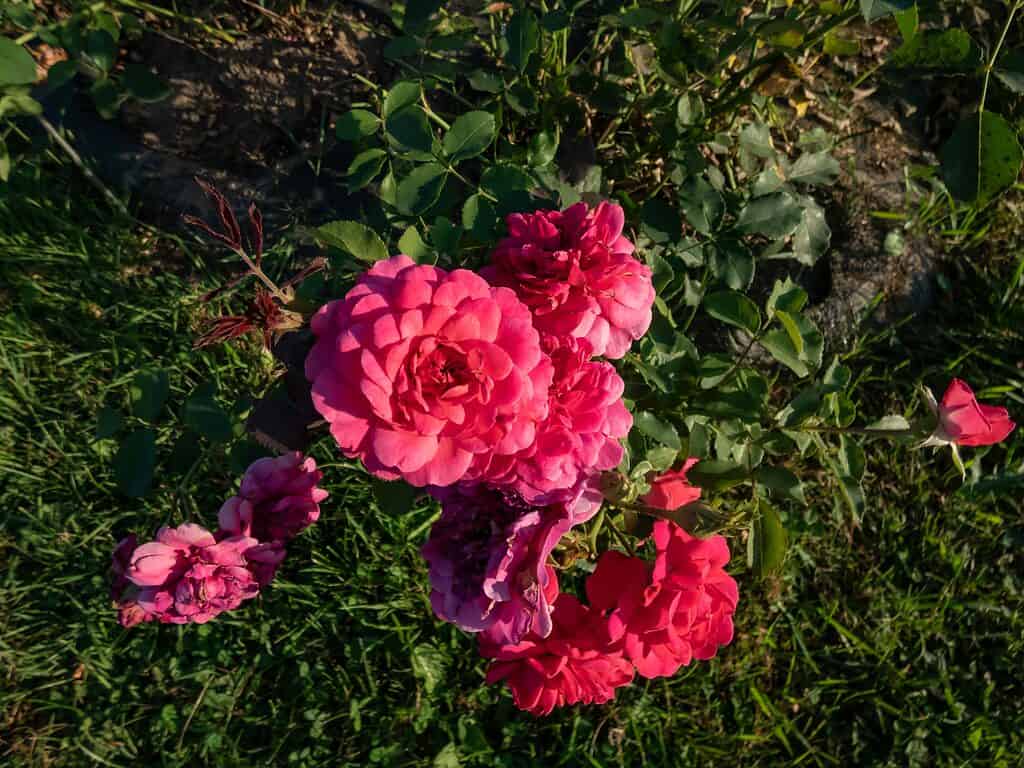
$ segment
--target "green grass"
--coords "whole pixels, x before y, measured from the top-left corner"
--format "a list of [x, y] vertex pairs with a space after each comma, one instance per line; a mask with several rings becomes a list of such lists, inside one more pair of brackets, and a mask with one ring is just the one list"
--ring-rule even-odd
[[[1019, 765], [1024, 748], [1024, 514], [1016, 493], [971, 496], [959, 490], [948, 456], [870, 445], [864, 519], [854, 520], [825, 475], [809, 478], [810, 504], [785, 510], [794, 543], [782, 577], [759, 585], [746, 573], [741, 541], [732, 542], [741, 592], [736, 641], [711, 662], [695, 665], [670, 680], [635, 683], [607, 707], [571, 708], [541, 720], [517, 712], [505, 690], [483, 686], [483, 666], [470, 637], [432, 618], [419, 550], [433, 513], [426, 503], [399, 517], [377, 507], [366, 476], [323, 441], [314, 450], [332, 494], [319, 523], [295, 542], [277, 582], [244, 608], [205, 626], [119, 628], [108, 597], [105, 575], [110, 549], [126, 530], [148, 535], [162, 524], [192, 519], [212, 525], [220, 502], [232, 491], [234, 445], [203, 442], [196, 461], [174, 468], [182, 402], [195, 387], [212, 382], [225, 406], [266, 389], [274, 372], [255, 342], [196, 353], [189, 348], [200, 309], [195, 297], [214, 284], [210, 270], [185, 243], [143, 235], [90, 202], [90, 193], [61, 169], [22, 167], [0, 206], [0, 716], [0, 757], [11, 765], [468, 765], [493, 766], [760, 765], [919, 766]], [[947, 276], [956, 290], [916, 323], [881, 332], [854, 349], [865, 415], [881, 415], [910, 404], [917, 379], [942, 387], [952, 370], [1021, 409], [1021, 311], [1001, 303], [1012, 264], [975, 268], [963, 263]], [[95, 439], [97, 413], [106, 405], [127, 413], [131, 379], [147, 366], [170, 371], [171, 395], [157, 422], [160, 464], [154, 490], [141, 501], [118, 495], [111, 466], [117, 439]], [[1017, 437], [969, 467], [974, 476], [1016, 472], [1022, 441]]]

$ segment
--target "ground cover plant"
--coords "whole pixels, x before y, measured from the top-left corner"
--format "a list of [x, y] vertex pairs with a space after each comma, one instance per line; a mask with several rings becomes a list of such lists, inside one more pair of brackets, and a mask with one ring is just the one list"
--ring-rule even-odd
[[[84, 57], [64, 84], [115, 117], [123, 98], [95, 102], [104, 89], [157, 101], [168, 89], [132, 51], [138, 23], [207, 40], [298, 29], [294, 8], [168, 10], [138, 4], [6, 13], [21, 36], [4, 50], [5, 84], [21, 118], [8, 123], [3, 206], [4, 598], [4, 752], [24, 764], [163, 762], [429, 765], [702, 764], [728, 757], [746, 764], [1013, 765], [1020, 753], [1020, 482], [1011, 412], [1019, 412], [1019, 189], [1017, 5], [974, 18], [957, 8], [874, 3], [773, 6], [578, 4], [574, 6], [399, 7], [334, 20], [382, 36], [381, 71], [339, 109], [323, 106], [306, 160], [318, 188], [337, 184], [339, 208], [254, 206], [204, 181], [197, 187], [214, 203], [171, 233], [119, 213], [101, 157], [95, 173], [66, 138], [47, 147], [31, 121], [48, 94], [27, 87], [61, 56]], [[880, 198], [851, 144], [864, 82], [982, 91], [955, 119], [933, 107], [936, 152], [900, 174], [901, 195]], [[888, 285], [856, 306], [846, 332], [831, 332], [827, 306], [856, 226], [879, 230], [877, 252], [895, 261], [919, 247], [948, 253], [925, 278], [931, 298], [911, 316]], [[867, 224], [842, 211], [858, 206], [877, 209]], [[24, 74], [32, 50], [43, 72]]]

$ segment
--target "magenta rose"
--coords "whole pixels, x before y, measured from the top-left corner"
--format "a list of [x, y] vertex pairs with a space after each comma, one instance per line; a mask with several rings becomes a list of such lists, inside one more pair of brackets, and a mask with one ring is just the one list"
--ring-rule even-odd
[[624, 651], [642, 677], [651, 678], [670, 676], [694, 659], [709, 659], [716, 655], [718, 647], [730, 643], [733, 637], [733, 616], [738, 600], [738, 584], [723, 570], [729, 559], [728, 545], [721, 535], [699, 540], [669, 521], [657, 521], [652, 532], [657, 554], [653, 566], [640, 558], [613, 551], [604, 552], [585, 586], [592, 607], [599, 611], [609, 611], [608, 622], [611, 639], [622, 639]]
[[140, 588], [136, 601], [141, 610], [164, 623], [205, 623], [224, 611], [233, 609], [258, 594], [259, 586], [247, 563], [245, 552], [258, 544], [257, 540], [243, 536], [231, 537], [218, 542], [213, 534], [198, 525], [187, 523], [174, 528], [162, 527], [157, 534], [156, 541], [145, 543], [133, 549], [126, 577]]
[[431, 603], [437, 615], [467, 631], [480, 632], [495, 642], [517, 642], [529, 632], [544, 638], [551, 630], [551, 606], [558, 594], [557, 580], [546, 562], [563, 535], [572, 527], [592, 517], [601, 505], [600, 495], [590, 486], [581, 487], [570, 502], [544, 507], [531, 507], [514, 495], [480, 485], [459, 485], [431, 491], [442, 503], [442, 515], [434, 525], [422, 552], [430, 567]]
[[141, 623], [155, 620], [156, 616], [148, 612], [137, 603], [139, 589], [129, 580], [128, 576], [133, 554], [137, 546], [137, 537], [131, 533], [120, 541], [112, 554], [110, 571], [111, 579], [111, 599], [116, 602], [119, 623], [127, 629]]
[[530, 447], [512, 457], [497, 457], [489, 466], [484, 478], [490, 483], [507, 486], [531, 503], [540, 505], [553, 503], [568, 497], [586, 476], [617, 467], [624, 455], [620, 439], [627, 436], [632, 425], [632, 417], [622, 401], [624, 383], [610, 363], [590, 359], [591, 348], [588, 341], [566, 338], [559, 341], [547, 336], [542, 345], [551, 358], [554, 372], [548, 403], [548, 417], [538, 425], [536, 439]]
[[218, 515], [219, 527], [231, 535], [251, 536], [262, 542], [277, 540], [286, 542], [314, 523], [320, 516], [320, 502], [327, 498], [328, 492], [316, 486], [322, 478], [322, 472], [317, 470], [315, 460], [298, 452], [276, 457], [258, 459], [248, 467], [243, 477], [238, 495], [225, 502]]
[[603, 201], [592, 211], [582, 202], [561, 211], [541, 211], [525, 214], [511, 214], [506, 218], [509, 235], [499, 243], [492, 257], [492, 266], [482, 272], [493, 284], [512, 288], [534, 314], [534, 325], [544, 335], [587, 339], [596, 355], [614, 359], [623, 357], [634, 341], [646, 333], [652, 318], [651, 311], [655, 296], [650, 268], [631, 257], [635, 246], [622, 235], [624, 217], [621, 206]]
[[390, 480], [401, 478], [416, 486], [445, 486], [477, 478], [492, 457], [520, 452], [534, 441], [537, 422], [545, 417], [552, 365], [543, 353], [528, 309], [509, 289], [491, 287], [482, 277], [463, 269], [446, 272], [433, 266], [419, 266], [402, 254], [375, 264], [343, 299], [324, 305], [311, 321], [316, 341], [305, 363], [315, 407], [330, 424], [331, 433], [345, 455], [360, 459], [372, 474]]

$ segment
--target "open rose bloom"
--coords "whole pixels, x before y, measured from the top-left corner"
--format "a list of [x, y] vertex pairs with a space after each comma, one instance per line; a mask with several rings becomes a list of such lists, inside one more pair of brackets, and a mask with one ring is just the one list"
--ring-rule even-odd
[[126, 576], [129, 580], [140, 588], [136, 602], [143, 611], [166, 623], [205, 623], [222, 612], [238, 607], [242, 602], [255, 596], [260, 587], [248, 568], [244, 553], [258, 542], [254, 539], [242, 536], [229, 538], [218, 542], [212, 533], [195, 524], [186, 523], [176, 528], [161, 527], [154, 542], [144, 543], [133, 550]]
[[498, 644], [483, 636], [480, 642], [480, 655], [493, 660], [487, 674], [487, 683], [506, 682], [512, 693], [516, 706], [535, 715], [549, 715], [554, 708], [574, 704], [603, 704], [613, 699], [616, 689], [632, 681], [634, 673], [631, 664], [623, 655], [621, 642], [614, 641], [609, 637], [606, 624], [599, 615], [570, 595], [561, 594], [554, 605], [551, 630], [547, 636], [530, 635], [516, 643]]
[[655, 296], [650, 268], [633, 258], [634, 244], [623, 236], [624, 216], [621, 206], [603, 201], [592, 210], [584, 203], [578, 203], [563, 211], [540, 211], [524, 214], [512, 214], [507, 218], [508, 236], [500, 242], [492, 257], [492, 266], [482, 273], [495, 284], [512, 288], [533, 313], [535, 326], [543, 335], [587, 339], [595, 355], [616, 359], [624, 356], [634, 341], [645, 335], [652, 319], [651, 310]]
[[699, 540], [671, 522], [660, 520], [654, 524], [653, 537], [657, 553], [654, 564], [614, 551], [604, 552], [587, 583], [587, 595], [594, 609], [608, 612], [609, 636], [623, 641], [625, 653], [643, 677], [652, 678], [672, 675], [695, 659], [709, 659], [715, 656], [719, 646], [731, 643], [733, 636], [732, 617], [738, 601], [737, 583], [723, 570], [729, 559], [728, 545], [721, 535]]
[[343, 299], [326, 304], [311, 320], [316, 342], [305, 363], [315, 407], [330, 424], [331, 433], [345, 455], [359, 458], [374, 475], [387, 480], [403, 479], [415, 486], [441, 486], [482, 478], [493, 458], [510, 456], [531, 446], [538, 422], [546, 416], [552, 366], [544, 354], [528, 308], [507, 288], [494, 288], [478, 275], [462, 269], [448, 273], [434, 266], [418, 266], [405, 255], [376, 263]]

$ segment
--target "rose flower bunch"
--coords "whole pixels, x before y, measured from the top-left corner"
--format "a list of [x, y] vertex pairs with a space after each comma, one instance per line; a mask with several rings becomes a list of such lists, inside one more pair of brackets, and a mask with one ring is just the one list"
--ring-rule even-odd
[[[431, 606], [438, 617], [478, 636], [480, 654], [491, 661], [487, 681], [505, 681], [517, 706], [539, 716], [565, 705], [607, 702], [637, 675], [648, 679], [671, 676], [694, 661], [710, 659], [733, 638], [739, 586], [725, 569], [731, 555], [724, 536], [694, 537], [686, 520], [709, 511], [689, 476], [701, 460], [683, 455], [677, 468], [640, 462], [629, 478], [618, 472], [634, 419], [623, 400], [624, 383], [612, 361], [624, 357], [650, 327], [655, 296], [651, 269], [634, 257], [634, 244], [623, 235], [624, 215], [619, 205], [604, 203], [509, 215], [504, 236], [480, 272], [418, 264], [404, 254], [375, 262], [343, 297], [323, 305], [310, 319], [314, 342], [303, 364], [313, 404], [343, 455], [359, 460], [373, 476], [422, 488], [442, 509], [422, 550], [429, 572]], [[295, 453], [251, 464], [237, 494], [222, 505], [215, 534], [193, 523], [161, 528], [154, 541], [139, 545], [133, 535], [120, 542], [113, 556], [114, 594], [122, 624], [205, 622], [255, 596], [274, 579], [289, 540], [317, 520], [325, 496], [314, 460]], [[918, 444], [953, 446], [975, 446], [1000, 442], [1015, 428], [1005, 409], [980, 405], [967, 385], [955, 379], [940, 403], [927, 393], [933, 419], [913, 429], [901, 416], [897, 428], [860, 430], [880, 437], [923, 438]], [[562, 591], [552, 555], [570, 531], [597, 516], [605, 499], [658, 520], [637, 533], [642, 546], [601, 552], [585, 583], [585, 601]]]

